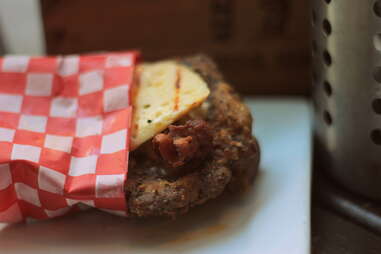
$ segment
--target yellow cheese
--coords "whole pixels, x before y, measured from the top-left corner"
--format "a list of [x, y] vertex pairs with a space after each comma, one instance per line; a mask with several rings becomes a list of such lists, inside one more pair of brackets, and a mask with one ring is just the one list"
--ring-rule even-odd
[[137, 67], [135, 87], [133, 93], [133, 109], [134, 111], [132, 123], [130, 147], [132, 151], [140, 145], [165, 129], [171, 124], [205, 101], [210, 92], [205, 82], [199, 75], [188, 68], [173, 61], [163, 61], [150, 64], [142, 64]]

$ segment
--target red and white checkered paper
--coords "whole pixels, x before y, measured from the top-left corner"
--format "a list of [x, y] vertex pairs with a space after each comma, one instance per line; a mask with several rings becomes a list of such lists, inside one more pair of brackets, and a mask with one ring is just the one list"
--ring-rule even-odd
[[137, 52], [122, 52], [93, 55], [56, 57], [7, 56], [0, 59], [0, 222], [20, 222], [27, 218], [44, 219], [60, 216], [72, 211], [79, 210], [80, 203], [120, 215], [126, 214], [126, 204], [124, 192], [124, 185], [127, 175], [129, 132], [132, 110], [129, 98]]

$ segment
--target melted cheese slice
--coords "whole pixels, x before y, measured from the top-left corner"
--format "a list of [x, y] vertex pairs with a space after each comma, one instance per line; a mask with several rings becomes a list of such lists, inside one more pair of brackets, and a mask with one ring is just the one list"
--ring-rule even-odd
[[173, 61], [164, 61], [156, 63], [138, 65], [136, 72], [136, 79], [134, 91], [132, 93], [134, 113], [132, 123], [130, 148], [133, 150], [146, 141], [165, 129], [171, 124], [186, 114], [191, 110], [203, 103], [208, 96], [210, 92], [205, 82], [199, 75], [188, 68]]

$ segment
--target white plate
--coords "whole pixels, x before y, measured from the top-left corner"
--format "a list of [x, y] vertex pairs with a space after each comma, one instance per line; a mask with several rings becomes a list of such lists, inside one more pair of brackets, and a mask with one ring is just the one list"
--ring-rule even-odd
[[4, 44], [5, 49], [5, 53], [10, 54], [33, 55], [43, 55], [45, 52], [45, 43], [43, 23], [41, 15], [41, 8], [39, 0], [0, 0], [0, 44]]
[[255, 115], [255, 132], [261, 144], [262, 150], [261, 170], [253, 189], [243, 197], [225, 196], [193, 210], [188, 214], [175, 220], [153, 220], [140, 221], [128, 220], [94, 211], [87, 212], [50, 221], [16, 225], [0, 227], [0, 253], [58, 254], [63, 253], [89, 253], [93, 254], [104, 253], [210, 253], [227, 254], [235, 253], [246, 254], [308, 254], [310, 245], [310, 189], [311, 161], [310, 114], [308, 104], [302, 99], [257, 99], [247, 101]]

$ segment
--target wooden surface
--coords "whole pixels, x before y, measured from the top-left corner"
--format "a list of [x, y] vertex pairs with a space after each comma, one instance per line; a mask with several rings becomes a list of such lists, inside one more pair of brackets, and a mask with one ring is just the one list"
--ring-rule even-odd
[[376, 209], [366, 209], [378, 205], [368, 200], [360, 198], [340, 187], [333, 181], [327, 177], [323, 169], [314, 167], [312, 203], [312, 254], [381, 254], [381, 235], [376, 222], [381, 219], [381, 214], [378, 215], [372, 211]]
[[42, 11], [46, 37], [48, 54], [63, 54], [105, 50], [121, 50], [133, 48], [142, 49], [144, 60], [153, 60], [176, 56], [182, 56], [202, 52], [209, 54], [214, 57], [227, 77], [242, 93], [261, 94], [309, 94], [309, 17], [308, 0], [257, 0], [247, 1], [225, 0], [132, 0], [128, 1], [122, 0], [105, 1], [101, 0], [41, 0]]
[[312, 254], [381, 254], [381, 237], [367, 230], [361, 226], [339, 215], [332, 210], [313, 201], [312, 212]]

